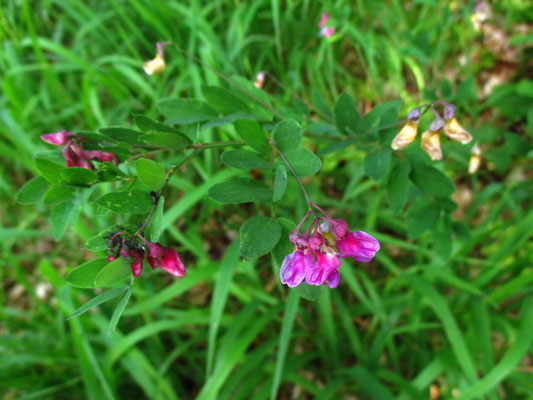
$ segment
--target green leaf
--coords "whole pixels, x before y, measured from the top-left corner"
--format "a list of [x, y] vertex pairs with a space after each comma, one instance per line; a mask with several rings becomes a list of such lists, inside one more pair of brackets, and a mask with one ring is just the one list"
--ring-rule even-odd
[[108, 249], [107, 241], [103, 237], [110, 233], [117, 231], [116, 225], [112, 225], [86, 241], [85, 248], [86, 249], [94, 252], [99, 251], [103, 251]]
[[272, 195], [267, 186], [260, 182], [254, 180], [243, 178], [235, 178], [213, 185], [207, 192], [207, 197], [222, 203], [244, 203], [270, 199]]
[[221, 87], [209, 86], [204, 85], [201, 89], [203, 95], [211, 107], [212, 106], [218, 112], [223, 115], [227, 115], [238, 112], [249, 110], [248, 106], [236, 95], [229, 90]]
[[335, 115], [335, 119], [337, 127], [339, 131], [346, 135], [352, 135], [356, 133], [360, 118], [356, 108], [355, 102], [350, 95], [346, 93], [342, 93], [338, 99], [334, 109]]
[[160, 196], [155, 210], [152, 219], [150, 227], [150, 236], [152, 242], [158, 242], [162, 230], [163, 216], [164, 204], [165, 200], [163, 196]]
[[173, 127], [154, 120], [144, 115], [137, 115], [133, 117], [137, 126], [145, 133], [160, 133], [162, 132], [167, 133], [171, 133], [179, 136], [186, 140], [188, 143], [192, 143], [191, 139], [185, 134]]
[[121, 287], [104, 292], [90, 300], [82, 306], [76, 310], [70, 315], [68, 316], [67, 320], [78, 316], [84, 313], [90, 309], [113, 299], [117, 297], [125, 291], [129, 287]]
[[107, 162], [101, 164], [99, 170], [97, 171], [98, 177], [99, 180], [103, 182], [107, 182], [115, 180], [117, 176], [125, 176], [125, 174], [117, 167], [111, 163]]
[[90, 142], [99, 143], [105, 143], [107, 142], [112, 143], [116, 143], [117, 141], [106, 135], [100, 133], [84, 131], [76, 131], [75, 133]]
[[403, 208], [406, 202], [409, 184], [409, 175], [411, 167], [408, 161], [404, 159], [396, 161], [390, 173], [389, 177], [387, 191], [388, 189], [388, 199], [391, 209], [396, 212], [400, 212]]
[[[230, 78], [249, 93], [245, 93], [238, 88], [234, 92], [242, 101], [246, 103], [252, 114], [260, 120], [271, 121], [273, 117], [273, 113], [266, 106], [271, 107], [271, 102], [266, 92], [255, 87], [254, 83], [238, 75], [234, 75]], [[254, 95], [253, 99], [249, 94]], [[254, 99], [260, 100], [258, 102]]]
[[438, 197], [446, 197], [452, 194], [454, 190], [453, 182], [442, 172], [434, 167], [417, 163], [411, 165], [413, 169], [410, 175], [411, 180], [424, 192]]
[[132, 287], [128, 285], [127, 289], [119, 303], [117, 305], [108, 326], [107, 333], [110, 337], [112, 335], [129, 301], [132, 291]]
[[391, 156], [391, 150], [387, 148], [379, 150], [373, 151], [366, 156], [364, 162], [365, 174], [374, 180], [378, 181], [386, 177], [389, 171]]
[[75, 198], [70, 200], [56, 205], [52, 208], [50, 220], [52, 231], [53, 236], [56, 241], [60, 240], [63, 236], [66, 230], [67, 226], [71, 223], [75, 223], [79, 214], [79, 208]]
[[278, 222], [269, 217], [261, 216], [256, 216], [247, 220], [240, 228], [240, 253], [242, 257], [249, 259], [257, 258], [270, 252], [276, 245], [280, 239], [281, 235], [281, 227]]
[[274, 400], [278, 398], [278, 390], [283, 374], [283, 369], [291, 337], [295, 318], [298, 310], [299, 301], [299, 297], [297, 293], [291, 290], [289, 294], [285, 308], [285, 312], [281, 329], [279, 340], [279, 344], [272, 386], [270, 399]]
[[275, 202], [279, 201], [282, 198], [286, 191], [287, 181], [287, 173], [286, 169], [282, 164], [277, 164], [275, 172], [275, 176], [273, 190], [273, 195], [272, 200]]
[[61, 183], [61, 171], [66, 168], [60, 164], [50, 160], [42, 158], [34, 158], [34, 164], [36, 168], [43, 177], [48, 181], [52, 183]]
[[61, 172], [61, 178], [67, 182], [72, 184], [83, 185], [87, 185], [98, 181], [98, 175], [94, 171], [83, 168], [77, 167], [64, 168]]
[[52, 205], [58, 204], [67, 201], [71, 200], [74, 196], [75, 192], [75, 188], [69, 186], [59, 185], [52, 185], [49, 189], [44, 195], [42, 199], [43, 204]]
[[173, 133], [161, 132], [145, 134], [138, 139], [144, 144], [157, 147], [168, 148], [179, 150], [186, 148], [190, 144], [190, 140], [185, 138], [184, 135], [177, 135]]
[[311, 176], [320, 170], [322, 166], [322, 163], [319, 157], [309, 150], [305, 148], [294, 148], [296, 149], [289, 150], [283, 153], [298, 176], [301, 177]]
[[291, 293], [293, 291], [301, 297], [307, 300], [315, 302], [318, 301], [321, 295], [322, 288], [321, 286], [309, 285], [304, 282], [296, 287], [290, 289]]
[[186, 124], [208, 120], [217, 116], [216, 111], [211, 106], [204, 102], [193, 99], [185, 99], [178, 98], [174, 99], [165, 99], [159, 102], [157, 105], [159, 112], [165, 116], [168, 123], [179, 124]]
[[109, 263], [106, 257], [96, 259], [92, 260], [80, 265], [73, 270], [67, 275], [66, 280], [69, 284], [75, 287], [82, 288], [94, 288], [95, 279], [99, 272]]
[[435, 252], [440, 259], [444, 261], [448, 261], [450, 257], [452, 248], [452, 233], [450, 225], [451, 222], [448, 217], [442, 216], [437, 223], [435, 228], [433, 231], [433, 248]]
[[119, 214], [142, 214], [147, 213], [151, 210], [153, 203], [152, 198], [148, 192], [136, 190], [131, 191], [117, 192], [104, 194], [93, 201], [98, 205]]
[[120, 257], [109, 263], [98, 273], [94, 282], [94, 287], [110, 287], [119, 285], [123, 284], [126, 280], [132, 276], [131, 265], [122, 257]]
[[252, 151], [241, 149], [234, 150], [228, 150], [221, 154], [221, 161], [228, 166], [241, 169], [272, 169], [271, 164], [257, 153]]
[[155, 191], [159, 190], [166, 182], [167, 178], [165, 170], [161, 165], [154, 161], [143, 158], [139, 158], [135, 163], [135, 167], [138, 178], [147, 186]]
[[401, 101], [396, 100], [385, 103], [376, 106], [368, 113], [361, 120], [358, 124], [357, 132], [363, 134], [369, 134], [373, 129], [377, 128], [379, 124], [381, 119], [386, 112], [392, 109], [399, 108]]
[[270, 146], [267, 140], [265, 133], [257, 121], [245, 119], [241, 119], [234, 122], [234, 127], [237, 133], [243, 141], [255, 150], [264, 155], [269, 155], [271, 151]]
[[418, 238], [428, 229], [434, 225], [438, 217], [438, 209], [430, 202], [425, 199], [421, 199], [413, 204], [408, 209], [406, 218], [408, 234], [409, 238]]
[[41, 199], [46, 191], [50, 188], [50, 182], [43, 177], [42, 176], [38, 176], [25, 183], [18, 191], [15, 196], [15, 201], [21, 204], [31, 204], [38, 203]]
[[118, 141], [123, 142], [130, 144], [137, 144], [138, 140], [142, 133], [138, 131], [132, 129], [120, 127], [111, 127], [99, 129], [99, 132], [114, 139]]
[[293, 120], [283, 120], [276, 125], [273, 132], [273, 138], [275, 143], [281, 150], [283, 152], [295, 149], [300, 145], [303, 135], [301, 126], [297, 122]]

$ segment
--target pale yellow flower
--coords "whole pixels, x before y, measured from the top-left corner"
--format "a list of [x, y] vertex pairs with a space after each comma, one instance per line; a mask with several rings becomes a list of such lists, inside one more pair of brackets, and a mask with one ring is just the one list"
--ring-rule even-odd
[[469, 166], [468, 171], [470, 174], [474, 174], [478, 169], [481, 163], [481, 150], [478, 145], [478, 143], [476, 143], [473, 147], [471, 151], [471, 156], [469, 162]]
[[471, 134], [462, 127], [453, 115], [452, 117], [446, 120], [444, 126], [444, 133], [451, 139], [459, 142], [463, 144], [469, 143], [472, 139]]
[[422, 139], [421, 146], [424, 151], [429, 155], [432, 160], [442, 160], [442, 153], [440, 143], [440, 136], [439, 131], [427, 130], [422, 135]]
[[418, 121], [413, 120], [409, 120], [406, 124], [400, 131], [397, 135], [392, 142], [391, 147], [395, 150], [400, 150], [412, 142], [415, 138], [417, 134]]
[[145, 72], [149, 75], [151, 75], [165, 71], [166, 67], [166, 65], [164, 59], [158, 54], [156, 54], [155, 58], [151, 60], [147, 61], [143, 64], [143, 68]]

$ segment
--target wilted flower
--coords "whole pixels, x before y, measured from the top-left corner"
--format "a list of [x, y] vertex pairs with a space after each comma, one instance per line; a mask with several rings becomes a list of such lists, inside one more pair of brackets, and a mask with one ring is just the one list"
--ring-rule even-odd
[[481, 150], [477, 142], [476, 142], [472, 148], [469, 162], [469, 166], [468, 171], [470, 174], [474, 174], [478, 169], [481, 163]]
[[487, 3], [489, 2], [477, 0], [476, 3], [477, 3], [471, 16], [471, 21], [475, 30], [480, 31], [484, 22], [491, 18], [492, 14], [492, 10], [490, 4]]
[[143, 64], [143, 68], [146, 73], [150, 75], [162, 72], [166, 70], [166, 65], [164, 59], [164, 47], [171, 42], [156, 42], [156, 55], [154, 59], [147, 61]]
[[419, 108], [415, 108], [409, 112], [408, 117], [408, 121], [393, 140], [391, 146], [395, 150], [400, 150], [412, 142], [415, 138], [417, 134], [417, 130], [420, 116], [420, 112]]

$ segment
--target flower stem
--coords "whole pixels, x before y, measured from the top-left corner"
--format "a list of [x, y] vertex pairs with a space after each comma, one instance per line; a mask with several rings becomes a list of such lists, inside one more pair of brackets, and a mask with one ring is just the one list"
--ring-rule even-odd
[[308, 194], [303, 184], [300, 179], [297, 175], [289, 161], [287, 160], [285, 156], [281, 150], [273, 140], [270, 141], [273, 146], [278, 152], [283, 161], [292, 174], [295, 178], [301, 189], [308, 204], [310, 212], [316, 220], [316, 216], [313, 209], [312, 208], [313, 203], [312, 203]]

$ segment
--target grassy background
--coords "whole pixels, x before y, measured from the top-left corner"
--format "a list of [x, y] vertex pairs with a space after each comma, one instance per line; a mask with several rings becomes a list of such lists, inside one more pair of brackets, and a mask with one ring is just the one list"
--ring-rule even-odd
[[[324, 2], [310, 1], [149, 1], [139, 0], [81, 1], [33, 1], [3, 1], [1, 10], [0, 179], [1, 260], [0, 386], [6, 398], [166, 398], [233, 399], [297, 398], [425, 399], [437, 390], [442, 398], [533, 398], [531, 343], [533, 339], [532, 257], [531, 164], [531, 115], [526, 118], [532, 95], [526, 64], [491, 50], [469, 22], [474, 2], [370, 0]], [[266, 256], [254, 262], [239, 260], [235, 238], [242, 222], [251, 215], [271, 212], [255, 206], [223, 207], [204, 198], [208, 187], [231, 176], [232, 170], [219, 168], [219, 151], [209, 150], [173, 178], [166, 194], [165, 241], [178, 247], [189, 267], [186, 279], [146, 275], [136, 281], [130, 303], [112, 338], [105, 334], [115, 301], [67, 322], [66, 316], [94, 295], [93, 291], [72, 289], [62, 279], [71, 268], [96, 256], [83, 250], [83, 242], [113, 222], [111, 216], [97, 216], [93, 205], [84, 205], [78, 222], [59, 243], [52, 241], [44, 208], [15, 205], [14, 192], [35, 174], [31, 157], [47, 148], [38, 135], [63, 129], [95, 130], [105, 126], [131, 126], [133, 113], [156, 116], [155, 102], [167, 96], [199, 96], [202, 83], [219, 84], [217, 76], [170, 48], [166, 49], [167, 72], [152, 78], [142, 72], [142, 62], [153, 57], [155, 42], [170, 39], [224, 73], [253, 77], [261, 69], [270, 73], [265, 89], [274, 96], [276, 109], [312, 109], [314, 121], [328, 113], [342, 90], [353, 95], [360, 111], [390, 99], [403, 99], [402, 113], [420, 102], [444, 97], [457, 103], [462, 121], [489, 150], [486, 164], [476, 176], [467, 175], [468, 149], [446, 143], [444, 169], [455, 179], [458, 208], [453, 225], [454, 239], [451, 258], [443, 263], [430, 245], [438, 237], [432, 229], [415, 240], [408, 238], [405, 213], [396, 214], [388, 209], [384, 188], [363, 174], [363, 153], [353, 146], [323, 158], [324, 172], [305, 182], [315, 202], [349, 221], [351, 227], [374, 233], [383, 248], [371, 264], [343, 263], [340, 288], [323, 292], [319, 302], [306, 301], [279, 284], [276, 261]], [[532, 11], [518, 0], [495, 5], [494, 26], [500, 26], [518, 49], [532, 40], [515, 26], [532, 21]], [[305, 205], [293, 182], [284, 203], [272, 212], [295, 221], [305, 213]], [[331, 42], [317, 37], [317, 21], [326, 9], [336, 22], [337, 34]], [[507, 82], [487, 97], [482, 93], [491, 76], [498, 76], [503, 66], [512, 70]], [[227, 137], [223, 129], [204, 132], [204, 141]]]

